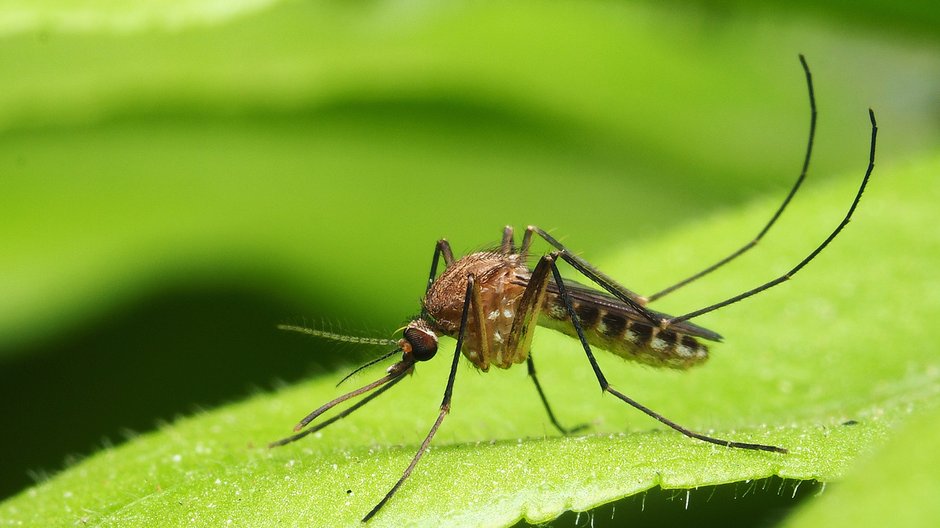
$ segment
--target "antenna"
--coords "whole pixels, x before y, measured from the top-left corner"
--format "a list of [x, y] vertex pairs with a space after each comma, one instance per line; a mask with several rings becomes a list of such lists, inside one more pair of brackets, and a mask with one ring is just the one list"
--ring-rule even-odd
[[278, 329], [283, 330], [301, 333], [334, 341], [368, 345], [376, 345], [380, 346], [397, 345], [398, 341], [393, 339], [369, 337], [357, 336], [343, 334], [301, 326], [282, 324], [277, 326]]

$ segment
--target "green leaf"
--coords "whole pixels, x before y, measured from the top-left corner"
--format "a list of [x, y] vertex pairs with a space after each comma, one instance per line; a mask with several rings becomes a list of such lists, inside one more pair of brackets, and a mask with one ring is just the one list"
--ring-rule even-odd
[[[648, 405], [690, 427], [723, 437], [783, 445], [792, 451], [783, 455], [724, 449], [691, 440], [667, 430], [611, 399], [599, 396], [588, 365], [574, 341], [542, 330], [533, 346], [541, 378], [562, 419], [569, 423], [586, 418], [593, 424], [590, 435], [556, 438], [522, 369], [479, 375], [463, 365], [458, 371], [453, 408], [427, 456], [401, 491], [374, 520], [376, 526], [445, 524], [456, 526], [502, 526], [522, 517], [535, 522], [546, 521], [569, 509], [583, 510], [653, 487], [690, 488], [778, 475], [789, 479], [829, 481], [843, 477], [859, 454], [881, 447], [894, 428], [919, 409], [935, 404], [940, 385], [938, 363], [932, 347], [899, 345], [935, 342], [936, 329], [896, 315], [900, 306], [923, 321], [937, 317], [940, 288], [930, 263], [940, 258], [940, 234], [919, 228], [933, 216], [938, 190], [922, 183], [940, 168], [935, 158], [915, 166], [879, 168], [850, 228], [796, 280], [750, 301], [709, 316], [703, 323], [723, 331], [728, 343], [714, 347], [712, 362], [690, 372], [667, 372], [634, 366], [604, 355], [601, 362], [612, 383]], [[36, 526], [82, 521], [105, 525], [209, 525], [354, 524], [386, 491], [402, 471], [435, 416], [449, 363], [445, 347], [440, 356], [369, 407], [304, 441], [271, 451], [262, 446], [286, 433], [300, 415], [340, 393], [333, 375], [186, 419], [99, 454], [3, 504], [0, 517]], [[847, 206], [860, 173], [808, 188], [767, 244], [729, 271], [721, 270], [709, 281], [708, 292], [741, 290], [741, 277], [772, 276], [821, 240]], [[708, 219], [599, 262], [608, 270], [624, 270], [627, 262], [652, 278], [665, 273], [649, 256], [671, 262], [672, 273], [685, 267], [689, 254], [714, 252], [714, 241], [750, 231], [772, 212], [776, 197]], [[887, 272], [902, 273], [905, 279], [884, 287]], [[352, 383], [378, 376], [375, 368]]]
[[894, 524], [901, 526], [932, 526], [940, 522], [940, 509], [934, 499], [940, 492], [936, 471], [940, 464], [937, 451], [929, 448], [940, 441], [940, 409], [935, 408], [919, 415], [895, 434], [890, 443], [875, 456], [854, 468], [846, 480], [838, 484], [813, 504], [788, 521], [785, 525], [791, 527], [882, 525]]

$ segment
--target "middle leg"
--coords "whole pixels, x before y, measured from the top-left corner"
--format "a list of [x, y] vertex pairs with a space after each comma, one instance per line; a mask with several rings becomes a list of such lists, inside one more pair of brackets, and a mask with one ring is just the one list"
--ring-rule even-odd
[[531, 378], [535, 386], [541, 400], [550, 420], [556, 429], [563, 435], [573, 434], [589, 428], [587, 424], [581, 424], [571, 428], [566, 428], [559, 423], [549, 404], [536, 374], [534, 363], [530, 354], [527, 360], [528, 374]]
[[529, 278], [524, 292], [520, 300], [506, 344], [507, 354], [514, 356], [525, 353], [528, 371], [550, 420], [557, 430], [563, 434], [569, 434], [585, 429], [586, 425], [580, 425], [570, 429], [564, 427], [560, 424], [550, 406], [538, 379], [530, 351], [532, 338], [545, 298], [548, 285], [551, 279], [550, 268], [544, 258], [536, 266]]

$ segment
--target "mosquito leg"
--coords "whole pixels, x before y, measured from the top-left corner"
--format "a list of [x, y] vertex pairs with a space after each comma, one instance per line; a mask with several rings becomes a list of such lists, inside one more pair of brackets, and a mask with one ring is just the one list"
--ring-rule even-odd
[[344, 418], [374, 399], [404, 379], [403, 375], [391, 381], [352, 406], [327, 420], [324, 421], [299, 433], [271, 443], [267, 446], [270, 448], [282, 446], [300, 439], [308, 435], [316, 432], [339, 420]]
[[528, 373], [535, 385], [537, 391], [551, 422], [558, 431], [564, 435], [572, 434], [584, 430], [588, 427], [586, 424], [579, 425], [569, 429], [562, 426], [557, 419], [550, 406], [544, 393], [536, 374], [534, 363], [530, 354], [527, 360]]
[[[472, 315], [472, 322], [468, 315], [468, 328], [471, 324], [475, 325], [474, 331], [475, 335], [479, 336], [479, 344], [480, 348], [477, 352], [478, 356], [474, 361], [479, 361], [478, 366], [484, 371], [488, 369], [491, 361], [491, 356], [488, 336], [490, 335], [487, 325], [487, 318], [484, 312], [484, 305], [481, 297], [482, 293], [480, 286], [475, 285], [470, 290], [470, 312]], [[501, 362], [501, 357], [496, 359]]]
[[517, 357], [521, 354], [528, 354], [537, 322], [550, 280], [550, 268], [543, 258], [535, 267], [530, 276], [515, 313], [509, 334], [505, 338], [505, 348], [510, 356]]
[[530, 277], [518, 305], [509, 334], [506, 338], [505, 346], [508, 356], [515, 357], [523, 353], [527, 358], [528, 374], [532, 378], [542, 402], [553, 425], [563, 434], [568, 434], [587, 428], [583, 425], [570, 429], [561, 426], [551, 408], [536, 375], [534, 363], [529, 353], [533, 333], [544, 302], [546, 293], [551, 277], [549, 262], [543, 258], [537, 264]]
[[573, 267], [583, 275], [602, 288], [634, 309], [655, 325], [660, 326], [666, 321], [659, 315], [652, 312], [644, 307], [648, 300], [624, 287], [586, 261], [572, 252], [544, 230], [536, 226], [528, 226], [526, 232], [523, 243], [523, 250], [527, 249], [526, 243], [530, 241], [533, 232], [557, 249], [556, 255]]
[[542, 258], [550, 262], [552, 273], [558, 287], [559, 295], [563, 302], [585, 352], [597, 378], [602, 390], [609, 393], [642, 412], [686, 436], [714, 444], [736, 448], [786, 453], [786, 449], [774, 446], [760, 444], [736, 442], [712, 437], [691, 431], [670, 420], [630, 398], [613, 388], [606, 379], [593, 354], [586, 338], [578, 316], [575, 310], [554, 259], [562, 255], [557, 251]]
[[667, 319], [665, 325], [672, 324], [690, 319], [737, 302], [773, 287], [789, 280], [826, 248], [829, 244], [849, 222], [862, 196], [874, 167], [876, 147], [877, 131], [878, 130], [874, 113], [870, 108], [869, 113], [871, 125], [870, 154], [867, 169], [856, 194], [846, 214], [842, 220], [824, 241], [806, 257], [788, 272], [772, 280], [738, 295], [695, 311], [680, 316]]
[[455, 260], [449, 243], [446, 239], [440, 239], [436, 244], [432, 260], [426, 292], [429, 290], [434, 281], [439, 263], [440, 258], [443, 254], [446, 268], [453, 264]]
[[509, 255], [515, 252], [514, 238], [513, 234], [514, 232], [513, 227], [506, 225], [504, 229], [500, 247], [501, 254], [505, 255]]
[[[453, 264], [455, 260], [449, 242], [445, 239], [441, 239], [436, 243], [426, 289], [425, 296], [430, 291], [436, 276], [440, 258], [443, 255], [446, 268]], [[428, 315], [426, 309], [422, 306], [422, 317], [426, 319]]]
[[524, 262], [528, 256], [532, 240], [533, 229], [534, 230], [533, 226], [528, 226], [524, 233], [522, 243], [519, 252], [522, 261]]
[[366, 522], [376, 514], [394, 495], [410, 475], [427, 449], [433, 437], [450, 409], [452, 393], [461, 350], [467, 329], [472, 292], [476, 285], [474, 276], [469, 274], [456, 346], [447, 383], [440, 408], [440, 413], [409, 465], [400, 478], [378, 504], [363, 518], [361, 522]]
[[731, 254], [700, 271], [664, 289], [649, 296], [647, 301], [652, 302], [718, 269], [746, 252], [758, 244], [758, 243], [776, 222], [801, 186], [807, 174], [813, 148], [816, 128], [817, 112], [811, 72], [802, 53], [799, 58], [805, 74], [808, 91], [810, 107], [810, 121], [809, 134], [801, 172], [784, 200], [772, 216], [769, 221], [752, 240]]

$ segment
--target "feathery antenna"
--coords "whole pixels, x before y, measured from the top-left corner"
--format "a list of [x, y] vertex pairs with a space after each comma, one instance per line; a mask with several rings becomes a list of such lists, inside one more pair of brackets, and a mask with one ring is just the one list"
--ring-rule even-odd
[[343, 334], [301, 326], [282, 324], [277, 326], [278, 329], [283, 330], [301, 333], [330, 340], [357, 344], [387, 346], [390, 345], [397, 345], [398, 341], [392, 339], [368, 337], [356, 336]]

